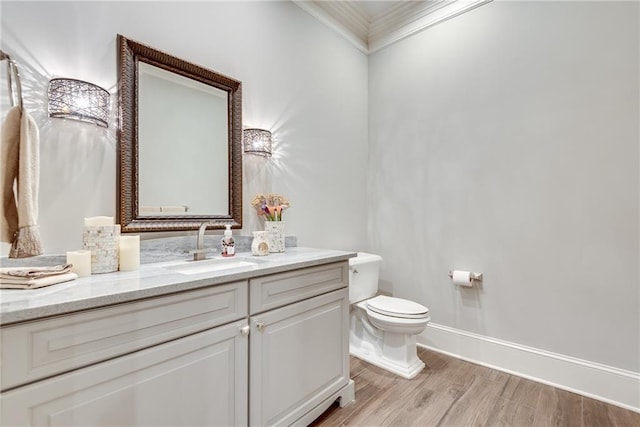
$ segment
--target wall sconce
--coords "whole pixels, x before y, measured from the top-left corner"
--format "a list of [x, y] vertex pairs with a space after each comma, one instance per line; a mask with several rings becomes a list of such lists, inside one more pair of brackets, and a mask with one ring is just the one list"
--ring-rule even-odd
[[244, 152], [259, 155], [266, 157], [271, 157], [272, 153], [272, 135], [270, 131], [261, 129], [251, 128], [243, 130]]
[[104, 127], [108, 127], [109, 109], [109, 92], [98, 86], [84, 81], [72, 79], [56, 78], [49, 81], [48, 96], [49, 117], [53, 117], [74, 119], [92, 123]]

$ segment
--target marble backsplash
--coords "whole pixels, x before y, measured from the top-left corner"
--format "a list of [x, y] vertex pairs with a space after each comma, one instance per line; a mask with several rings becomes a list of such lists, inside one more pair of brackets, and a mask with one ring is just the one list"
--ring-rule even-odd
[[[180, 236], [140, 240], [140, 260], [141, 264], [147, 264], [151, 263], [184, 259], [186, 260], [191, 258], [190, 252], [196, 248], [196, 235]], [[42, 255], [34, 257], [16, 259], [4, 257], [0, 258], [0, 267], [17, 267], [50, 266], [62, 264], [66, 263], [66, 255], [52, 254], [54, 255]], [[212, 257], [220, 254], [221, 241], [222, 235], [205, 235], [204, 242], [204, 248], [211, 248], [211, 253], [207, 256]], [[236, 235], [234, 239], [236, 243], [236, 252], [251, 252], [252, 236]], [[285, 247], [297, 247], [297, 236], [286, 236]]]
[[[196, 236], [179, 236], [165, 238], [141, 240], [141, 264], [166, 261], [178, 259], [191, 259], [190, 251], [196, 248]], [[204, 247], [212, 250], [208, 257], [220, 255], [221, 250], [221, 235], [205, 235], [204, 243]], [[246, 236], [238, 235], [234, 237], [236, 252], [250, 252], [253, 236]], [[285, 242], [285, 247], [297, 247], [297, 236], [287, 236]]]

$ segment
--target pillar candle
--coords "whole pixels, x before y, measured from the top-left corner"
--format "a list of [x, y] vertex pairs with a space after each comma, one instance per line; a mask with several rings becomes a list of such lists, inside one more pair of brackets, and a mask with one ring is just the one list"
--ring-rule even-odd
[[66, 252], [66, 260], [68, 264], [72, 264], [71, 271], [75, 273], [80, 277], [85, 277], [91, 275], [91, 250], [78, 250], [76, 251], [72, 251]]
[[119, 255], [120, 271], [130, 271], [139, 269], [140, 259], [140, 250], [139, 235], [133, 236], [120, 236], [119, 247]]
[[84, 225], [87, 226], [108, 226], [113, 225], [115, 224], [114, 219], [114, 217], [102, 216], [98, 216], [94, 217], [84, 218]]

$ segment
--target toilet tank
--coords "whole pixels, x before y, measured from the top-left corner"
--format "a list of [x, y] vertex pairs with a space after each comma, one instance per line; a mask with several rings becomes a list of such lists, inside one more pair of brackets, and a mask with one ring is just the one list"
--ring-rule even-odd
[[349, 259], [349, 295], [350, 303], [355, 303], [373, 297], [377, 292], [380, 266], [382, 258], [378, 255], [359, 252], [356, 257]]

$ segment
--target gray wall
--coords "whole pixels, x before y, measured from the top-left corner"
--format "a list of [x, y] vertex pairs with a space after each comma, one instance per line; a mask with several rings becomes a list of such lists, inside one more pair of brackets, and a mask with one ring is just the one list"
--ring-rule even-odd
[[[264, 228], [249, 204], [256, 193], [277, 192], [289, 197], [293, 207], [285, 213], [287, 234], [297, 235], [299, 245], [352, 250], [360, 249], [366, 245], [366, 232], [367, 108], [367, 57], [291, 2], [18, 2], [2, 1], [1, 46], [18, 60], [23, 75], [26, 106], [35, 116], [41, 131], [40, 226], [46, 253], [57, 253], [80, 248], [83, 217], [115, 214], [116, 186], [116, 121], [106, 130], [82, 123], [46, 117], [46, 88], [50, 77], [69, 77], [90, 81], [116, 93], [116, 33], [243, 81], [243, 121], [246, 126], [270, 129], [276, 139], [273, 158], [269, 161], [253, 156], [244, 156], [244, 234]], [[6, 110], [6, 96], [2, 91], [2, 108]], [[0, 249], [5, 256], [9, 247], [4, 243]]]
[[[394, 295], [414, 299], [430, 308], [433, 323], [629, 370], [640, 372], [639, 241], [639, 171], [638, 2], [493, 2], [375, 53], [370, 59], [370, 173], [369, 234], [372, 251], [383, 255], [382, 279]], [[485, 272], [484, 286], [479, 290], [457, 290], [446, 275], [449, 269]], [[428, 329], [421, 339], [429, 343]]]

